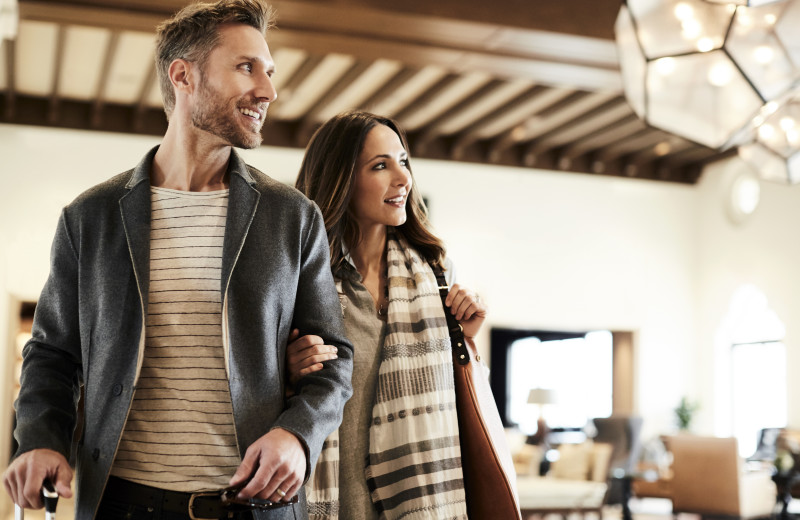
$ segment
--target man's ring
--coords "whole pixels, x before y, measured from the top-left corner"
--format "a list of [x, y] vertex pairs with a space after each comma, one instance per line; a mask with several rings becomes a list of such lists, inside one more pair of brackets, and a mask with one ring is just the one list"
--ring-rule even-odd
[[276, 491], [278, 495], [280, 495], [283, 499], [286, 495], [286, 492], [285, 492], [281, 489], [279, 487]]

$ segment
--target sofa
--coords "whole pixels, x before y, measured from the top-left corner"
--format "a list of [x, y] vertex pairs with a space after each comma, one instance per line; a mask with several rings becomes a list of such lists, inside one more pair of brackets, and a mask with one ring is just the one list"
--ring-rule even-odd
[[594, 512], [602, 519], [602, 507], [605, 503], [608, 490], [608, 473], [613, 447], [606, 443], [599, 443], [589, 440], [579, 444], [563, 444], [556, 450], [558, 459], [552, 462], [549, 472], [544, 476], [539, 476], [538, 469], [543, 454], [540, 446], [524, 445], [514, 455], [520, 506], [523, 518], [527, 519], [532, 515], [543, 515], [553, 513], [564, 514]]

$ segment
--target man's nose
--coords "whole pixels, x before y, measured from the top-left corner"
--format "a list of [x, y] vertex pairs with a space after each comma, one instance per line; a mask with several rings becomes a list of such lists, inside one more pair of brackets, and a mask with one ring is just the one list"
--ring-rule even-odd
[[264, 74], [259, 81], [254, 92], [255, 96], [261, 100], [265, 100], [271, 103], [277, 99], [277, 92], [271, 79], [268, 74]]

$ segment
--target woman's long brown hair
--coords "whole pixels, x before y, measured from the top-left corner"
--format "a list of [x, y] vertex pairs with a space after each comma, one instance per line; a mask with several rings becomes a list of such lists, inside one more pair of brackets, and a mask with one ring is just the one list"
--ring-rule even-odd
[[[321, 126], [312, 137], [306, 151], [295, 186], [318, 205], [322, 213], [329, 241], [332, 271], [336, 272], [345, 262], [342, 246], [352, 249], [360, 243], [362, 237], [350, 204], [354, 189], [357, 161], [369, 131], [377, 125], [382, 124], [392, 129], [398, 136], [405, 150], [409, 150], [405, 134], [392, 119], [361, 111], [352, 111], [337, 115]], [[407, 221], [394, 229], [429, 263], [444, 267], [445, 248], [441, 240], [433, 234], [429, 227], [425, 205], [413, 181], [406, 208]], [[408, 167], [411, 173], [410, 161]]]

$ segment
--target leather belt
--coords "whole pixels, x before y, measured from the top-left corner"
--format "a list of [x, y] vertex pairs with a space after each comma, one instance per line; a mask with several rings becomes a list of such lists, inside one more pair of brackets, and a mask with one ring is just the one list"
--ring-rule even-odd
[[105, 496], [118, 501], [172, 513], [188, 514], [190, 519], [197, 520], [235, 519], [242, 520], [250, 520], [254, 517], [250, 514], [255, 508], [241, 506], [237, 504], [224, 503], [221, 498], [221, 491], [215, 491], [194, 493], [171, 491], [140, 484], [121, 478], [110, 476], [104, 492]]

